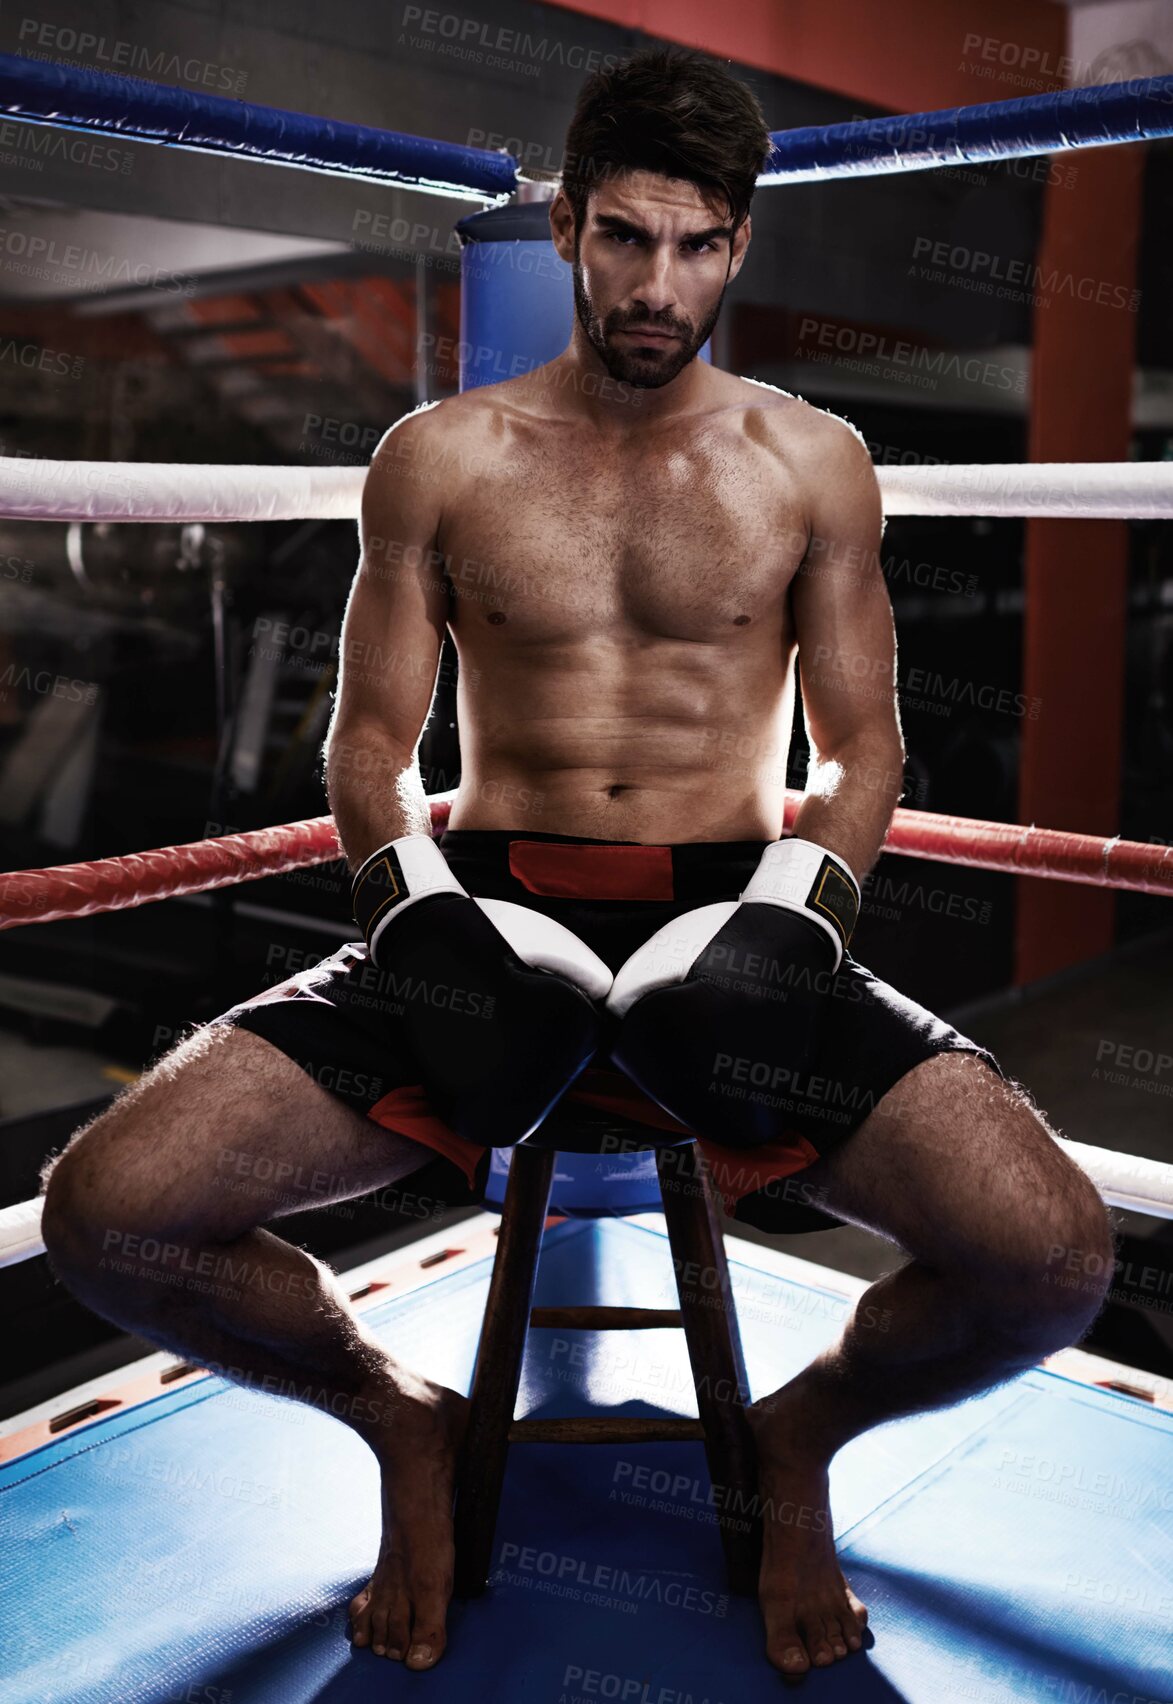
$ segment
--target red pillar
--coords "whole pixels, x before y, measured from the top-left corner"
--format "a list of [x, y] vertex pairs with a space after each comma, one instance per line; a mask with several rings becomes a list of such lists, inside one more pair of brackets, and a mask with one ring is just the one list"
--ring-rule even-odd
[[[1040, 704], [1038, 718], [1024, 720], [1019, 791], [1020, 822], [1108, 835], [1118, 831], [1124, 687], [1128, 536], [1125, 522], [1042, 520], [1027, 525], [1022, 693]], [[1135, 291], [1144, 147], [1131, 144], [1061, 156], [1064, 180], [1048, 186], [1034, 331], [1029, 459], [1036, 462], [1128, 460], [1136, 319]], [[1114, 900], [1110, 891], [1020, 877], [1018, 897], [1015, 981], [1028, 982], [1108, 949], [1113, 942]]]
[[[560, 6], [677, 43], [901, 113], [982, 102], [1064, 86], [1067, 27], [1066, 9], [1050, 0], [983, 0], [979, 9], [971, 0], [902, 0], [897, 8], [875, 0], [739, 0], [720, 6], [712, 0], [553, 0]], [[771, 129], [782, 129], [793, 122], [784, 111], [765, 114]]]

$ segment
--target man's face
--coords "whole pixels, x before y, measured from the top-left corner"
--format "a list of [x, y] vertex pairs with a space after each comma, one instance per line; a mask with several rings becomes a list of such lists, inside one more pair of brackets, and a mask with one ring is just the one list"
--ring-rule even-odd
[[576, 230], [568, 202], [560, 193], [550, 211], [558, 254], [572, 265], [576, 314], [585, 335], [612, 377], [638, 388], [654, 389], [670, 383], [696, 356], [717, 322], [725, 287], [740, 268], [751, 231], [747, 218], [734, 234], [725, 208], [706, 199], [700, 189], [691, 183], [638, 169], [615, 176], [590, 192], [583, 229]]

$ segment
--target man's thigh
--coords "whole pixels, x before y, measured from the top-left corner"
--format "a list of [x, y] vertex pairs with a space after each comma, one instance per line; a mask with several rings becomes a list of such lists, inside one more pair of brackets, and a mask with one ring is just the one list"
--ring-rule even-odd
[[227, 1240], [281, 1215], [344, 1200], [402, 1179], [435, 1158], [429, 1149], [379, 1126], [316, 1082], [297, 1062], [259, 1036], [223, 1023], [212, 1023], [182, 1041], [75, 1138], [51, 1170], [50, 1185], [110, 1224]]
[[1073, 1238], [1102, 1252], [1106, 1216], [1090, 1178], [1068, 1157], [1027, 1095], [972, 1053], [950, 1050], [925, 1059], [890, 1088], [855, 1132], [801, 1175], [830, 1213], [890, 1238], [915, 1258], [942, 1270], [963, 1267], [976, 1275], [1033, 1268], [1057, 1247], [1069, 1248]]

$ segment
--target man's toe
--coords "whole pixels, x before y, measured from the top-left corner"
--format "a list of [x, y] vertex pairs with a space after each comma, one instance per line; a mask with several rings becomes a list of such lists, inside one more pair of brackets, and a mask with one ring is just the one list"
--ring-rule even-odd
[[766, 1610], [766, 1646], [768, 1658], [773, 1665], [788, 1674], [801, 1674], [809, 1668], [810, 1662], [804, 1643], [792, 1618], [780, 1612], [772, 1613]]
[[834, 1661], [834, 1654], [824, 1618], [817, 1612], [812, 1612], [803, 1618], [802, 1629], [805, 1639], [805, 1643], [812, 1662], [816, 1666], [825, 1667]]
[[847, 1635], [851, 1621], [850, 1614], [836, 1605], [830, 1605], [824, 1612], [823, 1622], [825, 1636], [830, 1645], [836, 1659], [846, 1656], [848, 1648], [847, 1643]]
[[416, 1603], [407, 1658], [408, 1667], [423, 1669], [433, 1667], [443, 1654], [446, 1646], [445, 1614], [447, 1599], [442, 1596], [438, 1602], [436, 1593], [426, 1594]]
[[379, 1638], [374, 1647], [377, 1654], [385, 1656], [389, 1659], [398, 1661], [402, 1660], [408, 1647], [410, 1618], [408, 1602], [404, 1593], [398, 1593], [388, 1600], [379, 1624]]
[[363, 1646], [369, 1642], [369, 1608], [371, 1595], [369, 1586], [357, 1594], [351, 1601], [349, 1607], [349, 1618], [352, 1638], [354, 1645]]

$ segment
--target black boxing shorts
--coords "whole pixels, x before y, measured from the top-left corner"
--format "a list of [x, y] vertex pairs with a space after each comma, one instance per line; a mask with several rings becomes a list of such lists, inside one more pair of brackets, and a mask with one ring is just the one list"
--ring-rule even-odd
[[[549, 1117], [563, 1124], [577, 1116], [657, 1134], [695, 1135], [730, 1216], [773, 1233], [829, 1228], [839, 1223], [801, 1183], [801, 1173], [851, 1135], [897, 1082], [919, 1063], [940, 1052], [970, 1051], [1004, 1076], [993, 1055], [845, 954], [837, 973], [827, 972], [820, 1031], [813, 1055], [799, 1072], [768, 1061], [715, 1056], [713, 1097], [758, 1097], [777, 1110], [777, 1140], [750, 1148], [734, 1148], [680, 1124], [606, 1063], [587, 1067]], [[764, 840], [644, 846], [541, 833], [449, 829], [438, 842], [453, 873], [471, 895], [531, 906], [570, 929], [615, 971], [660, 927], [697, 906], [737, 898], [760, 862]], [[258, 1034], [298, 1063], [322, 1086], [370, 1119], [431, 1149], [437, 1157], [427, 1182], [436, 1198], [456, 1206], [482, 1200], [491, 1152], [458, 1136], [436, 1115], [400, 1034], [403, 994], [392, 967], [380, 971], [370, 961], [364, 944], [355, 942], [214, 1019]], [[475, 1020], [475, 992], [436, 988], [428, 998], [461, 1002], [461, 1017]]]

